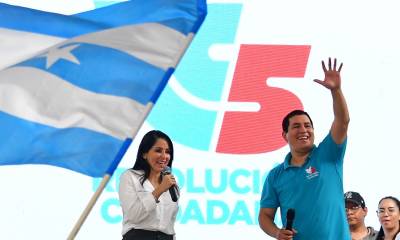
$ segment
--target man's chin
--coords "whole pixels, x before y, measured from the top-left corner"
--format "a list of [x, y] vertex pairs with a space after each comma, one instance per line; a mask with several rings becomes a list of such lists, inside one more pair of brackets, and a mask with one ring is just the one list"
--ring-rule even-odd
[[311, 151], [313, 147], [314, 146], [309, 144], [304, 146], [303, 146], [299, 148], [300, 152], [307, 153]]
[[357, 223], [357, 221], [353, 220], [348, 220], [348, 222], [349, 226], [353, 226], [354, 224], [354, 227]]

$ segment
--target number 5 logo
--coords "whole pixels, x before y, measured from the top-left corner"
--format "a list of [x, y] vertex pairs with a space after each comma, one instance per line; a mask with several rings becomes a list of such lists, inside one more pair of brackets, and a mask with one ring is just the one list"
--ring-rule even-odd
[[262, 108], [257, 112], [226, 112], [224, 116], [216, 151], [221, 153], [242, 154], [248, 154], [263, 153], [273, 151], [283, 147], [286, 143], [281, 136], [282, 131], [281, 126], [282, 119], [290, 111], [296, 109], [303, 109], [300, 99], [292, 93], [284, 89], [268, 86], [268, 78], [274, 77], [291, 78], [300, 78], [304, 77], [311, 46], [275, 45], [241, 45], [228, 101], [233, 102], [258, 102]]

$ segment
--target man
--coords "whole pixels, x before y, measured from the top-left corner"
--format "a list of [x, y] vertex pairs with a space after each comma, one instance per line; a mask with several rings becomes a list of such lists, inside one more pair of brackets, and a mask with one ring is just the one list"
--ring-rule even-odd
[[[283, 163], [271, 170], [265, 181], [260, 203], [259, 222], [260, 226], [264, 232], [277, 239], [316, 240], [350, 240], [350, 234], [345, 214], [343, 196], [343, 160], [345, 152], [348, 126], [350, 119], [345, 99], [341, 89], [341, 80], [340, 73], [343, 63], [337, 69], [337, 62], [334, 58], [333, 66], [330, 57], [327, 69], [324, 60], [322, 66], [325, 76], [324, 80], [313, 80], [330, 90], [333, 102], [334, 119], [328, 134], [317, 148], [314, 144], [314, 130], [312, 121], [309, 115], [301, 110], [292, 111], [284, 119], [282, 123], [283, 132], [282, 136], [288, 142], [290, 150]], [[286, 224], [286, 213], [291, 207], [296, 211], [292, 230], [278, 228], [273, 221], [278, 207], [280, 208], [282, 223]]]
[[377, 231], [376, 231], [371, 227], [366, 227], [364, 220], [368, 212], [368, 210], [362, 197], [359, 193], [350, 191], [345, 193], [344, 197], [345, 199], [345, 207], [352, 240], [375, 240], [377, 235]]

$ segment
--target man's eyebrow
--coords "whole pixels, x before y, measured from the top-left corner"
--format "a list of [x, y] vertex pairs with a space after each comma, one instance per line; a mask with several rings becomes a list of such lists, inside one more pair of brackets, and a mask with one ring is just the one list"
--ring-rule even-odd
[[311, 122], [295, 122], [291, 124], [293, 125], [291, 126], [296, 125], [301, 125], [302, 124], [307, 125], [311, 125]]

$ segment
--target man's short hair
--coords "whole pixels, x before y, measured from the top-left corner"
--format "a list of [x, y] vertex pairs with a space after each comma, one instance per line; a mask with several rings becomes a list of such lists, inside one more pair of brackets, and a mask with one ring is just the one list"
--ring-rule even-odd
[[293, 110], [285, 116], [282, 122], [282, 130], [286, 133], [288, 132], [289, 122], [290, 118], [291, 118], [298, 115], [306, 115], [309, 119], [311, 123], [311, 124], [313, 128], [313, 122], [311, 118], [308, 113], [302, 110]]

